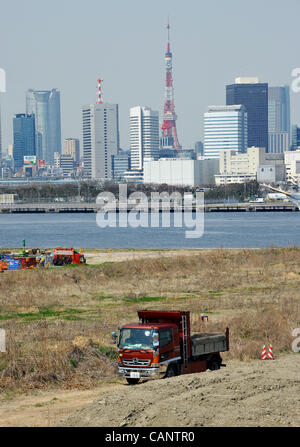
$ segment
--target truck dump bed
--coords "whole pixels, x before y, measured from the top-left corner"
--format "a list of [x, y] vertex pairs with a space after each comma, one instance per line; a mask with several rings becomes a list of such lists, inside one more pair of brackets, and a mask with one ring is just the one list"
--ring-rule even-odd
[[227, 341], [226, 335], [221, 333], [215, 333], [217, 334], [209, 333], [203, 333], [199, 334], [195, 334], [191, 336], [191, 353], [193, 357], [216, 352], [223, 352], [228, 350]]

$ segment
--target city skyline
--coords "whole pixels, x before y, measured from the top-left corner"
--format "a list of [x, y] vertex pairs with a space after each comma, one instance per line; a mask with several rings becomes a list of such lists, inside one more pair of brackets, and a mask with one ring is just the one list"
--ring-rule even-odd
[[[22, 19], [13, 31], [9, 24], [15, 16], [12, 5], [5, 5], [6, 19], [1, 21], [0, 37], [5, 41], [0, 66], [7, 71], [7, 92], [1, 95], [3, 147], [4, 151], [12, 141], [12, 119], [15, 114], [25, 112], [24, 93], [28, 88], [43, 89], [58, 88], [62, 93], [62, 140], [68, 137], [81, 138], [81, 104], [96, 102], [97, 94], [96, 80], [98, 76], [104, 77], [103, 90], [104, 101], [119, 104], [120, 116], [120, 146], [129, 150], [129, 108], [137, 104], [150, 106], [154, 110], [158, 110], [162, 119], [164, 92], [164, 60], [167, 18], [170, 14], [176, 102], [178, 138], [183, 147], [193, 147], [195, 142], [203, 139], [203, 114], [211, 104], [226, 104], [224, 86], [233, 83], [236, 76], [256, 76], [271, 86], [291, 85], [293, 69], [299, 65], [294, 47], [298, 37], [296, 17], [300, 11], [300, 4], [291, 0], [289, 9], [277, 1], [266, 1], [263, 5], [255, 0], [248, 12], [238, 2], [230, 1], [225, 4], [218, 2], [218, 8], [191, 0], [189, 9], [178, 2], [165, 1], [160, 7], [160, 15], [157, 21], [157, 10], [133, 0], [128, 8], [119, 0], [112, 6], [101, 6], [92, 0], [86, 5], [72, 1], [72, 8], [60, 5], [60, 15], [55, 17], [55, 6], [42, 25], [38, 23], [39, 13], [37, 0], [32, 0], [20, 6]], [[291, 92], [292, 125], [300, 123], [300, 96]], [[74, 24], [65, 38], [64, 22], [67, 18], [74, 19]], [[93, 27], [98, 9], [103, 16], [101, 29]], [[76, 29], [88, 19], [87, 32], [77, 36]], [[30, 18], [38, 24], [34, 33], [25, 23]], [[52, 29], [54, 19], [58, 19], [54, 33], [49, 40], [46, 32]], [[113, 22], [116, 33], [106, 34]], [[38, 51], [24, 53], [24, 45]], [[207, 37], [212, 30], [215, 34], [213, 39]], [[254, 13], [257, 6], [260, 11], [259, 17]], [[243, 36], [242, 43], [237, 37], [239, 32]], [[26, 39], [20, 40], [26, 28]], [[124, 26], [124, 14], [129, 19]], [[256, 32], [252, 33], [255, 18]], [[120, 14], [115, 15], [116, 4]], [[98, 42], [105, 43], [99, 47]], [[282, 32], [277, 32], [279, 26]]]

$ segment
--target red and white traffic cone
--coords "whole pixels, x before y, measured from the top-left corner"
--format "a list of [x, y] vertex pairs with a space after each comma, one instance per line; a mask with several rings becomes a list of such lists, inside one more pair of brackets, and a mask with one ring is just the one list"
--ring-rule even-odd
[[265, 360], [267, 357], [266, 348], [264, 344], [262, 351], [260, 359], [261, 357], [261, 360]]
[[268, 353], [267, 358], [269, 359], [273, 359], [274, 361], [274, 356], [272, 350], [272, 344], [270, 344]]

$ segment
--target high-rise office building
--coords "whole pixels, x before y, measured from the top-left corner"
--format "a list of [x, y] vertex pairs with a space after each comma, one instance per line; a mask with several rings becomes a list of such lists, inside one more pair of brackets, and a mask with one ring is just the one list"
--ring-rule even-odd
[[124, 153], [120, 153], [116, 155], [112, 155], [112, 176], [114, 180], [119, 181], [123, 180], [124, 178], [124, 173], [129, 170], [130, 170], [130, 155], [131, 154], [122, 152]]
[[269, 131], [274, 132], [286, 132], [290, 133], [290, 97], [289, 86], [285, 86], [281, 87], [268, 87], [268, 123]]
[[268, 87], [268, 123], [269, 137], [268, 152], [273, 153], [281, 153], [289, 149], [290, 143], [290, 97], [289, 86], [285, 86], [281, 87]]
[[35, 118], [36, 138], [36, 147], [37, 157], [46, 161], [46, 163], [53, 164], [55, 152], [61, 153], [61, 128], [60, 105], [60, 93], [56, 88], [48, 91], [31, 89], [27, 91], [26, 98], [26, 110], [27, 114], [34, 114]]
[[291, 149], [292, 151], [297, 150], [300, 146], [300, 127], [299, 127], [296, 125], [292, 125], [291, 132]]
[[268, 83], [260, 83], [258, 78], [235, 78], [235, 84], [227, 85], [226, 88], [226, 105], [243, 105], [245, 106], [248, 118], [248, 146], [263, 147], [268, 150]]
[[268, 153], [282, 153], [289, 150], [289, 134], [288, 132], [284, 132], [274, 131], [276, 132], [269, 131], [268, 136]]
[[111, 179], [112, 171], [112, 167], [111, 163], [112, 155], [117, 155], [119, 150], [119, 129], [118, 108], [118, 104], [98, 103], [86, 105], [82, 107], [83, 130], [83, 147], [84, 169], [84, 175], [88, 178]]
[[[1, 128], [2, 130], [1, 125], [1, 101], [0, 104], [0, 167], [1, 169], [2, 157], [2, 133]], [[1, 96], [0, 94], [0, 98], [1, 100]]]
[[208, 111], [204, 115], [204, 155], [206, 159], [213, 158], [219, 158], [220, 150], [232, 150], [238, 153], [246, 153], [248, 143], [247, 134], [247, 113], [243, 105], [232, 105], [230, 106], [209, 106]]
[[159, 114], [157, 111], [153, 111], [150, 107], [137, 106], [130, 109], [130, 140], [131, 162], [131, 170], [143, 170], [143, 165], [145, 159], [158, 159], [159, 149]]
[[79, 139], [73, 138], [66, 138], [64, 141], [64, 149], [63, 153], [66, 154], [71, 155], [71, 156], [77, 164], [80, 160], [80, 144]]
[[13, 150], [14, 166], [16, 170], [18, 170], [23, 167], [24, 160], [24, 156], [36, 155], [35, 136], [35, 120], [34, 115], [21, 114], [17, 114], [13, 120]]

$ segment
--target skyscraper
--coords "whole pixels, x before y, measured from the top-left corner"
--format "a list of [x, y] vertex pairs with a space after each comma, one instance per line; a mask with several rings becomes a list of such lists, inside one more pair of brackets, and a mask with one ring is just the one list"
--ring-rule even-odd
[[84, 168], [84, 175], [89, 178], [111, 179], [112, 171], [112, 155], [117, 155], [119, 150], [119, 131], [118, 108], [118, 104], [98, 103], [86, 105], [82, 107], [83, 130], [83, 146]]
[[[1, 100], [0, 103], [0, 170], [1, 172], [2, 160], [2, 138], [1, 117]], [[0, 100], [1, 98], [1, 92], [0, 94]]]
[[159, 114], [157, 111], [153, 111], [150, 107], [141, 106], [137, 106], [130, 109], [130, 139], [131, 161], [131, 170], [142, 170], [144, 161], [146, 159], [158, 159], [159, 147]]
[[14, 164], [16, 171], [23, 167], [24, 161], [24, 156], [32, 155], [36, 155], [35, 136], [35, 120], [34, 115], [21, 114], [17, 114], [13, 120], [13, 152]]
[[285, 86], [281, 87], [268, 87], [268, 119], [269, 131], [274, 132], [290, 132], [290, 99], [289, 86]]
[[291, 132], [291, 150], [293, 151], [298, 150], [299, 147], [300, 149], [300, 127], [299, 127], [296, 125], [292, 125]]
[[60, 93], [56, 88], [48, 91], [40, 90], [33, 90], [31, 89], [27, 91], [26, 98], [26, 114], [34, 114], [35, 118], [36, 138], [36, 147], [37, 157], [44, 160], [48, 163], [53, 164], [55, 152], [61, 153], [61, 128], [60, 105]]
[[247, 149], [247, 113], [243, 105], [233, 105], [231, 106], [209, 106], [208, 111], [204, 115], [204, 155], [206, 159], [211, 158], [219, 158], [221, 150], [231, 150], [240, 153], [245, 153]]
[[269, 148], [268, 152], [279, 153], [289, 150], [290, 142], [290, 99], [289, 86], [285, 86], [281, 87], [268, 87], [268, 112]]
[[248, 118], [248, 146], [263, 147], [268, 150], [268, 83], [259, 83], [258, 78], [235, 78], [235, 84], [227, 85], [226, 88], [226, 105], [243, 105], [245, 106]]
[[80, 159], [80, 146], [79, 139], [73, 138], [66, 138], [64, 141], [64, 154], [68, 154], [69, 155], [73, 158], [76, 163], [79, 163]]

